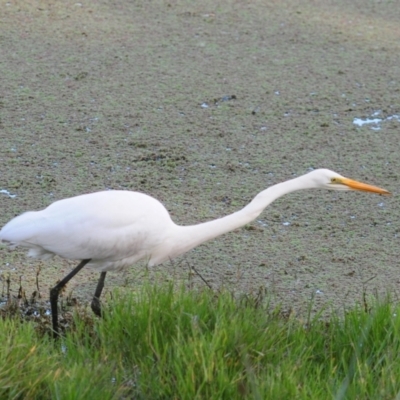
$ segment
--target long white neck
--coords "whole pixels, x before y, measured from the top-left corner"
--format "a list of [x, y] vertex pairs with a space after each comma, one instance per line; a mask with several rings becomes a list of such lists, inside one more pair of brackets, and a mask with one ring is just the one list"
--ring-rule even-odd
[[[171, 259], [192, 249], [200, 244], [243, 226], [252, 221], [270, 204], [275, 200], [284, 195], [298, 190], [311, 188], [316, 186], [302, 176], [285, 182], [283, 182], [275, 185], [261, 192], [246, 206], [242, 209], [234, 213], [218, 219], [195, 225], [187, 226], [180, 226], [176, 225], [171, 234], [170, 240], [171, 246], [168, 257], [166, 257]], [[164, 261], [164, 260], [153, 260], [157, 263]]]

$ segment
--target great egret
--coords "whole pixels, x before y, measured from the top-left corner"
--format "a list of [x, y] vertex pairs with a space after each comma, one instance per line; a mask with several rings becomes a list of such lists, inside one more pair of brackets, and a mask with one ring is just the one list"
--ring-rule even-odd
[[50, 291], [50, 298], [54, 337], [58, 336], [57, 302], [59, 293], [62, 287], [86, 265], [102, 272], [91, 305], [95, 314], [101, 315], [100, 297], [104, 284], [107, 271], [123, 269], [142, 259], [147, 259], [149, 267], [174, 258], [209, 240], [240, 227], [252, 221], [272, 202], [285, 194], [302, 189], [320, 188], [336, 190], [355, 190], [383, 194], [391, 194], [384, 189], [349, 179], [327, 169], [318, 169], [296, 178], [272, 186], [261, 192], [244, 208], [234, 213], [218, 219], [190, 226], [179, 226], [174, 223], [165, 207], [156, 199], [143, 193], [128, 191], [105, 191], [83, 195], [56, 201], [43, 210], [27, 212], [13, 219], [4, 226], [0, 232], [0, 239], [13, 247], [20, 246], [29, 249], [28, 255], [35, 258], [49, 258], [56, 255], [66, 259], [81, 260], [78, 266], [74, 269]]

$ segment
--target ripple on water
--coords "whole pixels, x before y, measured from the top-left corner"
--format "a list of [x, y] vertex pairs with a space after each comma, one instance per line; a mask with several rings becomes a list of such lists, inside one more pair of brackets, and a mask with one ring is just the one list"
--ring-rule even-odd
[[376, 111], [369, 117], [362, 119], [364, 118], [354, 118], [352, 123], [360, 127], [364, 125], [371, 125], [371, 129], [375, 130], [379, 130], [381, 129], [381, 125], [379, 125], [383, 122], [394, 120], [398, 122], [400, 122], [400, 115], [392, 115], [385, 118], [375, 118], [382, 112], [380, 111]]
[[5, 194], [9, 197], [11, 198], [15, 198], [16, 196], [16, 194], [11, 194], [8, 190], [4, 189], [1, 189], [0, 192], [1, 194]]

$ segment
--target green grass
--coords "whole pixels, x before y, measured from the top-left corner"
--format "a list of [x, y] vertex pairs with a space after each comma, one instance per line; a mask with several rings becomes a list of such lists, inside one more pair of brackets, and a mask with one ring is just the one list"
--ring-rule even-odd
[[283, 318], [278, 310], [271, 310], [268, 304], [246, 297], [235, 299], [228, 293], [214, 294], [208, 291], [173, 290], [172, 286], [159, 287], [145, 287], [135, 294], [128, 295], [115, 293], [114, 300], [108, 303], [104, 320], [93, 320], [82, 310], [76, 313], [71, 328], [64, 338], [56, 342], [40, 335], [33, 324], [8, 318], [0, 321], [0, 399], [9, 399], [260, 399], [394, 399], [400, 395], [400, 361], [398, 356], [400, 344], [400, 308], [387, 302], [375, 304], [370, 311], [355, 309], [341, 318], [333, 315], [329, 321], [313, 320], [301, 321], [293, 317]]

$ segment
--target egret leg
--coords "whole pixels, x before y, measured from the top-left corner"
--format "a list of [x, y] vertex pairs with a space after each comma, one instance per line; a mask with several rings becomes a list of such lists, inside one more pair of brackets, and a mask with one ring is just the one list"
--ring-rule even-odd
[[57, 339], [59, 335], [58, 322], [58, 301], [59, 293], [64, 286], [91, 260], [89, 259], [85, 259], [80, 262], [77, 267], [76, 267], [55, 286], [50, 290], [50, 301], [52, 317], [53, 337]]
[[102, 315], [100, 299], [101, 294], [104, 287], [105, 278], [106, 276], [106, 272], [102, 272], [99, 279], [95, 292], [94, 296], [91, 303], [91, 307], [93, 311], [97, 316], [101, 317]]

